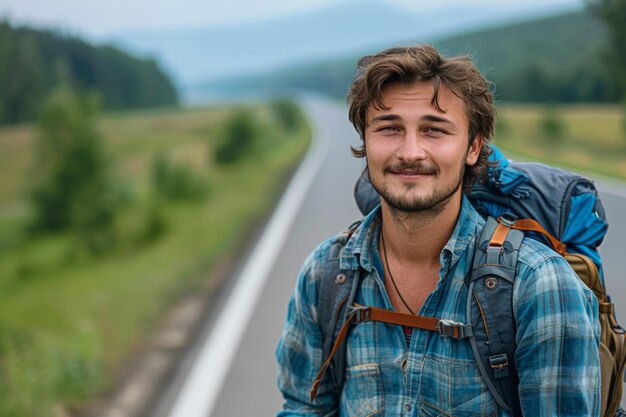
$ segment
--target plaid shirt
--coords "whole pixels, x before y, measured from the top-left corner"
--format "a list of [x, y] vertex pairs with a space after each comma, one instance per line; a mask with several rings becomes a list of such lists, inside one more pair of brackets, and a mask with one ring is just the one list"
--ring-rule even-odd
[[[323, 268], [332, 239], [321, 244], [305, 261], [288, 308], [287, 320], [276, 352], [278, 364], [278, 385], [284, 397], [284, 408], [277, 416], [509, 416], [507, 412], [497, 406], [478, 370], [469, 341], [441, 337], [436, 333], [415, 328], [408, 347], [401, 327], [378, 322], [366, 321], [353, 326], [347, 337], [345, 380], [342, 392], [336, 395], [323, 378], [316, 401], [309, 400], [309, 390], [322, 362], [322, 334], [317, 319], [316, 303], [319, 280], [324, 279]], [[598, 349], [600, 331], [597, 316], [597, 302], [593, 293], [582, 284], [564, 259], [543, 245], [531, 239], [525, 239], [518, 258], [518, 271], [513, 294], [513, 306], [517, 327], [515, 359], [520, 378], [519, 391], [524, 416], [598, 416], [600, 409], [600, 369]], [[456, 227], [440, 256], [441, 271], [437, 287], [427, 298], [418, 314], [466, 322], [467, 289], [463, 280], [471, 267], [476, 237], [481, 232], [484, 221], [464, 198]], [[377, 246], [379, 207], [367, 216], [346, 244], [341, 261], [342, 269], [363, 268], [357, 300], [359, 304], [393, 310], [384, 285]]]

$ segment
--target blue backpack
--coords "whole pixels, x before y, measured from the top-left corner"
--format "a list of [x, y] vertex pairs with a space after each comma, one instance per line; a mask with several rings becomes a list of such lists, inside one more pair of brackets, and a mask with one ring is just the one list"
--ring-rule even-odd
[[[513, 356], [516, 349], [512, 297], [517, 265], [517, 253], [525, 235], [544, 242], [565, 257], [584, 283], [593, 290], [598, 299], [601, 334], [600, 358], [601, 364], [602, 395], [601, 416], [626, 415], [620, 407], [626, 359], [624, 331], [616, 321], [613, 305], [605, 290], [601, 259], [597, 250], [608, 230], [605, 213], [594, 184], [578, 174], [542, 164], [509, 161], [494, 146], [490, 159], [493, 164], [489, 169], [486, 183], [474, 186], [466, 195], [478, 212], [486, 218], [486, 224], [477, 242], [471, 273], [466, 280], [468, 291], [466, 324], [391, 312], [374, 308], [355, 305], [360, 270], [341, 270], [339, 266], [341, 251], [360, 221], [353, 224], [347, 231], [337, 235], [331, 248], [319, 290], [319, 320], [324, 335], [323, 357], [327, 359], [318, 374], [311, 392], [312, 400], [323, 377], [337, 393], [342, 389], [345, 366], [345, 345], [343, 341], [352, 325], [364, 320], [374, 320], [423, 328], [439, 332], [444, 337], [469, 338], [478, 368], [497, 404], [515, 416], [521, 416], [517, 387], [519, 382]], [[365, 215], [379, 204], [380, 198], [369, 182], [361, 176], [355, 187], [355, 198], [360, 211]], [[414, 325], [416, 318], [422, 321]], [[426, 324], [422, 319], [433, 321]]]

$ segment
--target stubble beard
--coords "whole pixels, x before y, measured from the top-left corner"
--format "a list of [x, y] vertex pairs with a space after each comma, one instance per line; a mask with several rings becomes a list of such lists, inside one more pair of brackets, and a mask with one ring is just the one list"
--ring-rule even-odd
[[[457, 192], [461, 188], [464, 176], [465, 166], [463, 165], [454, 184], [448, 188], [435, 188], [429, 195], [411, 197], [407, 195], [416, 186], [412, 184], [407, 185], [404, 192], [394, 194], [391, 190], [387, 182], [383, 180], [382, 184], [377, 184], [370, 175], [370, 180], [374, 188], [394, 213], [403, 217], [413, 214], [427, 214], [431, 216], [435, 216], [442, 212], [450, 200]], [[429, 170], [433, 175], [437, 175], [437, 170]], [[392, 170], [388, 168], [383, 171], [387, 173]], [[423, 168], [425, 172], [428, 169]], [[420, 171], [420, 168], [415, 169]]]

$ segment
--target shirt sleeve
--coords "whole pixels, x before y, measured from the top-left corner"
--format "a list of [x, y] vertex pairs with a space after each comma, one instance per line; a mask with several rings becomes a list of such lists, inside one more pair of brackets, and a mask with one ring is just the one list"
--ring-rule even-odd
[[310, 398], [310, 390], [324, 359], [322, 357], [323, 335], [317, 320], [316, 304], [317, 296], [316, 274], [319, 275], [314, 253], [305, 263], [299, 275], [297, 284], [288, 306], [286, 322], [276, 350], [276, 356], [278, 368], [278, 386], [284, 399], [283, 410], [278, 413], [276, 417], [315, 416], [330, 416], [337, 415], [338, 405], [338, 395], [325, 383], [326, 377], [322, 381], [317, 396], [313, 402]]
[[520, 270], [516, 283], [519, 287], [514, 298], [514, 308], [517, 326], [517, 347], [515, 358], [520, 380], [519, 389], [520, 401], [524, 416], [598, 416], [600, 411], [600, 368], [598, 347], [600, 338], [597, 300], [591, 291], [579, 279], [563, 257], [536, 253], [535, 257], [541, 259], [535, 268], [527, 266], [524, 275]]

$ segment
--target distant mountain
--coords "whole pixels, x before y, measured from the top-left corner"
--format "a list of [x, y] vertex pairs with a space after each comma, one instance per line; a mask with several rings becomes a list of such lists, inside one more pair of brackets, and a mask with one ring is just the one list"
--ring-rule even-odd
[[[602, 23], [586, 11], [577, 11], [550, 17], [537, 19], [433, 40], [425, 36], [403, 44], [430, 41], [447, 55], [470, 54], [479, 67], [496, 86], [496, 98], [500, 100], [532, 102], [583, 102], [614, 101], [618, 99], [611, 78], [606, 74], [602, 58], [602, 50], [606, 41], [606, 31]], [[204, 97], [240, 94], [251, 91], [277, 94], [302, 90], [319, 92], [341, 98], [345, 97], [349, 85], [355, 74], [355, 67], [358, 57], [398, 43], [394, 42], [367, 48], [359, 54], [349, 54], [340, 59], [313, 61], [252, 77], [232, 77], [205, 84], [193, 93], [197, 96]]]
[[178, 81], [179, 86], [188, 87], [202, 82], [230, 76], [248, 75], [276, 69], [299, 62], [333, 59], [383, 43], [407, 41], [426, 38], [431, 39], [476, 28], [505, 20], [517, 19], [546, 12], [545, 6], [527, 5], [523, 1], [516, 5], [486, 6], [469, 5], [452, 9], [423, 12], [409, 11], [389, 5], [381, 0], [359, 0], [300, 15], [259, 22], [229, 26], [163, 31], [144, 31], [120, 34], [112, 39], [116, 44], [135, 52], [156, 57]]

